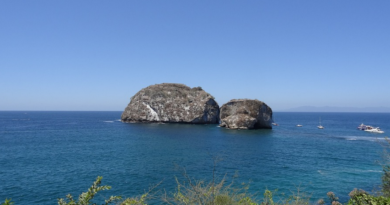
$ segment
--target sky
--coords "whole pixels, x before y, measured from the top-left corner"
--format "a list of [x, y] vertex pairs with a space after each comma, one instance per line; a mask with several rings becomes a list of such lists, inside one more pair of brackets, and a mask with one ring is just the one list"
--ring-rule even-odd
[[191, 87], [200, 86], [215, 97], [220, 106], [232, 99], [245, 98], [262, 100], [275, 111], [304, 106], [370, 107], [390, 107], [390, 0], [369, 1], [365, 0], [252, 0], [237, 1], [227, 0], [150, 0], [146, 1], [124, 0], [107, 1], [93, 0], [36, 0], [32, 1], [2, 0], [0, 4], [0, 110], [51, 110], [122, 111], [138, 91], [150, 85], [162, 83], [181, 83]]

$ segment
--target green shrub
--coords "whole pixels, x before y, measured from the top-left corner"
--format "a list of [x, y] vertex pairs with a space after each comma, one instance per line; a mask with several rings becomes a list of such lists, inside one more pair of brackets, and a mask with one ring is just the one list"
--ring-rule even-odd
[[12, 205], [15, 203], [10, 201], [12, 200], [10, 199], [5, 199], [5, 202], [0, 205]]
[[242, 188], [233, 188], [233, 182], [229, 184], [226, 183], [225, 177], [217, 183], [215, 181], [215, 177], [213, 172], [213, 180], [209, 183], [205, 183], [204, 181], [192, 179], [183, 171], [185, 179], [182, 183], [176, 177], [177, 188], [172, 197], [165, 196], [163, 199], [164, 202], [168, 204], [185, 205], [258, 205], [258, 203], [255, 203], [252, 197], [247, 194], [247, 186], [243, 186]]
[[[75, 200], [71, 194], [67, 194], [66, 199], [58, 199], [58, 205], [89, 205], [92, 203], [91, 201], [97, 193], [103, 190], [108, 190], [112, 188], [109, 186], [99, 186], [101, 183], [102, 178], [100, 175], [93, 184], [88, 190], [87, 192], [83, 192], [79, 197], [77, 201]], [[111, 196], [107, 201], [106, 199], [104, 205], [106, 205], [122, 198], [119, 196]]]
[[350, 205], [389, 205], [390, 203], [390, 199], [389, 197], [381, 196], [374, 196], [369, 194], [363, 190], [354, 189], [350, 194], [349, 193], [350, 198], [347, 204]]
[[146, 201], [148, 194], [147, 192], [146, 194], [142, 195], [139, 199], [137, 198], [128, 198], [121, 203], [119, 204], [122, 205], [147, 205]]

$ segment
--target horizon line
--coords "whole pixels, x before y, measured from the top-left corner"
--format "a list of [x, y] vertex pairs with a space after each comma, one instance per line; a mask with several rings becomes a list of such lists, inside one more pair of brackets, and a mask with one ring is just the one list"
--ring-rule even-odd
[[[0, 110], [0, 112], [122, 112], [124, 111], [118, 110]], [[299, 111], [279, 110], [275, 110], [272, 112], [279, 112], [298, 113], [390, 113], [390, 111]]]

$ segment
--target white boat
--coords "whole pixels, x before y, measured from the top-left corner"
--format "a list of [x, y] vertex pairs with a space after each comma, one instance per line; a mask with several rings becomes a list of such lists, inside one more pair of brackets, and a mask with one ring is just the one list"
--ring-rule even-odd
[[379, 129], [381, 128], [377, 127], [375, 128], [367, 129], [363, 130], [367, 132], [378, 133], [383, 133], [385, 132]]
[[319, 126], [317, 126], [319, 130], [320, 129], [324, 129], [324, 128], [321, 124], [321, 118], [319, 118]]
[[357, 127], [357, 129], [362, 130], [369, 130], [373, 129], [373, 127], [369, 125], [365, 125], [362, 123], [361, 125]]
[[297, 124], [299, 125], [295, 125], [298, 127], [302, 127], [304, 125]]

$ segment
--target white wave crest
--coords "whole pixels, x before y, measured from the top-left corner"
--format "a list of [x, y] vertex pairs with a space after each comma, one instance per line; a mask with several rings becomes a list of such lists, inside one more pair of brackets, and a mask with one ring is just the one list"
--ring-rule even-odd
[[357, 141], [383, 141], [386, 139], [384, 138], [372, 137], [356, 136], [343, 136], [339, 138], [341, 138], [346, 139], [344, 140]]

